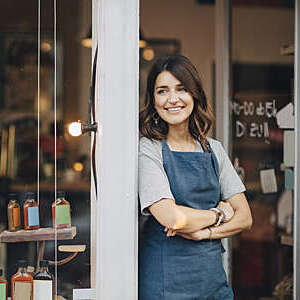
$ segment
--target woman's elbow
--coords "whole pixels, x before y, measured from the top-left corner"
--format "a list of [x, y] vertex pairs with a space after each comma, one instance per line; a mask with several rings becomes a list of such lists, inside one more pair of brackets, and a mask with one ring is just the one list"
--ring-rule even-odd
[[245, 216], [243, 224], [243, 230], [250, 230], [252, 226], [253, 222], [253, 221], [251, 213], [249, 213]]

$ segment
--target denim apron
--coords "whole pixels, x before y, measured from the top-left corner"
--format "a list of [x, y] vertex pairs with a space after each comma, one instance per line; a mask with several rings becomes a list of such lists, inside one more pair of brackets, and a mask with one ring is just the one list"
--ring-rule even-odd
[[[220, 240], [208, 240], [196, 241], [185, 239], [179, 236], [167, 237], [163, 226], [159, 223], [151, 215], [144, 227], [139, 258], [139, 300], [233, 300], [232, 288], [228, 285], [226, 274], [223, 267], [221, 254], [224, 250]], [[164, 139], [162, 146], [163, 165], [169, 180], [171, 190], [177, 204], [197, 209], [209, 209], [217, 206], [220, 198], [219, 169], [216, 157], [209, 145], [210, 152], [183, 152], [171, 151]]]

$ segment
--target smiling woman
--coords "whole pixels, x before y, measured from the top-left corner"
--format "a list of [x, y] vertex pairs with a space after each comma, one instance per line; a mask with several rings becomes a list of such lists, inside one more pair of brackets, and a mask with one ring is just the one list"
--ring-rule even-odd
[[198, 299], [233, 300], [233, 292], [227, 281], [226, 275], [222, 265], [222, 245], [220, 239], [230, 236], [250, 227], [252, 222], [251, 215], [247, 201], [244, 195], [245, 187], [238, 176], [221, 144], [207, 135], [213, 121], [211, 109], [201, 85], [197, 71], [187, 58], [182, 56], [171, 56], [157, 60], [149, 74], [145, 107], [140, 114], [140, 132], [143, 137], [140, 139], [139, 160], [139, 195], [142, 214], [150, 216], [144, 226], [139, 258], [139, 300], [189, 300]]

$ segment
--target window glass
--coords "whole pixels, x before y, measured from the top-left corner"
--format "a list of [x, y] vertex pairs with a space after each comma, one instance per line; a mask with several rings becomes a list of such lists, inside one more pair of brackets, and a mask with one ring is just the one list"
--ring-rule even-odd
[[[35, 296], [44, 295], [41, 299], [46, 300], [51, 291], [64, 299], [72, 299], [73, 289], [90, 288], [90, 158], [90, 135], [75, 137], [68, 132], [69, 123], [79, 120], [88, 121], [88, 104], [91, 61], [91, 48], [84, 47], [81, 42], [88, 34], [91, 23], [91, 1], [68, 0], [64, 1], [47, 1], [30, 0], [23, 2], [15, 0], [3, 0], [0, 4], [0, 183], [0, 270], [0, 298], [6, 292], [10, 297], [14, 292], [14, 299], [25, 299], [33, 290]], [[1, 279], [7, 280], [8, 290], [1, 284]], [[53, 287], [46, 279], [50, 280], [53, 275]], [[45, 271], [48, 265], [49, 274]]]

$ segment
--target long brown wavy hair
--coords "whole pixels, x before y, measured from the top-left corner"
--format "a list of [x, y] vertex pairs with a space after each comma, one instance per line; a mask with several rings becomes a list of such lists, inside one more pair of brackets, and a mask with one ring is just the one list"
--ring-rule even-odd
[[150, 70], [147, 81], [147, 88], [145, 101], [145, 105], [141, 110], [139, 114], [139, 126], [140, 134], [152, 140], [165, 140], [168, 133], [168, 124], [163, 119], [158, 118], [157, 122], [153, 121], [158, 117], [155, 107], [154, 92], [155, 84], [157, 77], [161, 72], [165, 71], [169, 72], [178, 79], [192, 96], [194, 101], [194, 107], [189, 119], [189, 131], [192, 137], [201, 142], [206, 141], [206, 137], [213, 124], [214, 118], [211, 106], [205, 95], [199, 75], [196, 69], [186, 56], [178, 55], [174, 55], [158, 59]]

